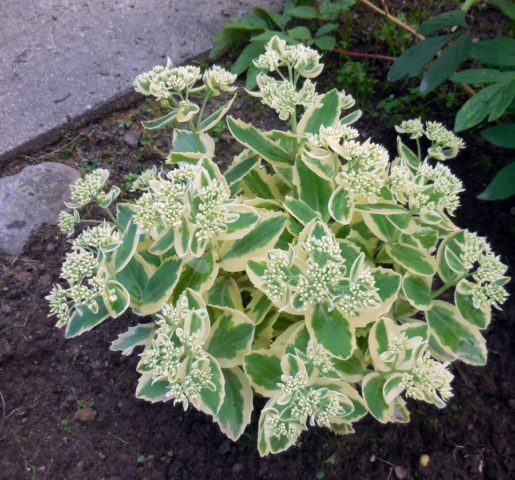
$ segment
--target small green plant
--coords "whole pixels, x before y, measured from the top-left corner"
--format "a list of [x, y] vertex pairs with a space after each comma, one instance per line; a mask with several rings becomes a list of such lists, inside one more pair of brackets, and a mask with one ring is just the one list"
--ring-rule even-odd
[[69, 420], [62, 420], [61, 424], [64, 432], [67, 433], [72, 433], [73, 431], [72, 427], [68, 421]]
[[344, 89], [353, 91], [361, 104], [364, 105], [368, 104], [368, 100], [374, 92], [374, 86], [379, 82], [368, 73], [366, 63], [349, 60], [344, 62], [339, 66], [336, 74], [336, 78], [339, 86], [341, 85]]
[[240, 52], [238, 57], [232, 66], [231, 71], [239, 75], [247, 71], [246, 78], [247, 88], [254, 88], [259, 69], [253, 64], [253, 59], [264, 52], [265, 45], [275, 35], [291, 44], [303, 43], [309, 46], [314, 46], [323, 51], [331, 51], [337, 43], [337, 34], [340, 27], [339, 16], [353, 6], [356, 0], [320, 0], [316, 1], [286, 0], [282, 14], [256, 7], [251, 15], [231, 19], [214, 38], [214, 45], [210, 55], [211, 60], [217, 60], [230, 49], [236, 49]]
[[480, 332], [490, 324], [492, 308], [500, 308], [505, 299], [506, 269], [484, 238], [458, 227], [452, 220], [463, 185], [442, 162], [455, 158], [464, 142], [438, 122], [404, 121], [395, 129], [414, 143], [414, 150], [399, 136], [393, 162], [386, 148], [369, 140], [359, 141], [359, 132], [351, 126], [361, 115], [350, 95], [335, 89], [318, 94], [313, 80], [323, 69], [318, 52], [302, 45], [291, 45], [274, 36], [256, 60], [258, 90], [251, 93], [289, 125], [289, 129], [264, 131], [231, 116], [226, 119], [229, 131], [243, 148], [223, 175], [217, 166], [211, 130], [226, 114], [235, 98], [208, 114], [210, 97], [226, 92], [234, 95], [235, 76], [215, 66], [203, 73], [197, 67], [159, 67], [135, 79], [136, 90], [155, 97], [169, 112], [142, 125], [155, 130], [174, 123], [173, 147], [164, 166], [145, 171], [133, 185], [140, 197], [114, 204], [121, 190], [107, 187], [108, 170], [94, 170], [71, 187], [70, 213], [61, 213], [61, 228], [70, 238], [81, 220], [80, 209], [94, 203], [103, 214], [97, 224], [77, 235], [62, 267], [61, 282], [49, 294], [50, 309], [70, 339], [130, 310], [142, 319], [112, 342], [111, 350], [127, 355], [142, 347], [136, 396], [151, 402], [168, 401], [194, 407], [211, 416], [230, 439], [240, 439], [250, 421], [254, 394], [268, 399], [259, 416], [257, 444], [260, 455], [282, 452], [297, 442], [302, 432], [317, 424], [339, 434], [353, 433], [355, 423], [369, 413], [380, 422], [409, 422], [410, 415], [405, 399], [414, 398], [442, 407], [452, 397], [450, 364], [457, 359], [473, 366], [487, 363], [486, 341]]

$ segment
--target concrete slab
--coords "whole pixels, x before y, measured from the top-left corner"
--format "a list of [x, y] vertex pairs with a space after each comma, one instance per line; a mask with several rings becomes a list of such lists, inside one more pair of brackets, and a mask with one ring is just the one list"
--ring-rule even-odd
[[17, 0], [2, 2], [2, 17], [0, 29], [0, 128], [0, 161], [47, 138], [55, 137], [63, 127], [70, 122], [84, 117], [127, 95], [132, 89], [132, 81], [138, 73], [161, 63], [167, 55], [176, 63], [180, 63], [210, 49], [213, 36], [229, 16], [247, 13], [256, 5], [279, 9], [282, 0]]

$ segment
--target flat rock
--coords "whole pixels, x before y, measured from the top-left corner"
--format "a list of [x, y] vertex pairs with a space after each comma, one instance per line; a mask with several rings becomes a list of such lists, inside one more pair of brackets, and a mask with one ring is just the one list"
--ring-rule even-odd
[[64, 202], [68, 200], [70, 196], [69, 186], [80, 177], [79, 172], [73, 168], [66, 165], [54, 162], [45, 162], [40, 164], [26, 167], [20, 173], [0, 179], [0, 254], [13, 255], [20, 254], [32, 231], [44, 223], [57, 224], [59, 212], [65, 207]]

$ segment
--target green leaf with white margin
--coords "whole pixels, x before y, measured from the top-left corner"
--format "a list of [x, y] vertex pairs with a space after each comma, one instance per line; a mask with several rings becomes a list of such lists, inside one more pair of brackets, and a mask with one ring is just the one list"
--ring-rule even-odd
[[227, 103], [215, 111], [210, 115], [201, 121], [200, 127], [198, 131], [200, 133], [206, 132], [215, 126], [220, 122], [230, 109], [237, 95], [235, 94]]
[[146, 129], [150, 130], [154, 130], [163, 128], [171, 124], [175, 121], [176, 117], [176, 112], [175, 110], [163, 116], [156, 119], [144, 121], [141, 122], [142, 126]]
[[253, 230], [244, 237], [237, 240], [224, 242], [220, 251], [221, 263], [221, 267], [228, 272], [233, 272], [245, 270], [247, 260], [251, 258], [261, 256], [273, 248], [284, 229], [286, 221], [286, 216], [280, 213], [270, 212], [262, 217]]
[[192, 132], [187, 130], [175, 129], [173, 135], [173, 148], [167, 158], [167, 163], [178, 163], [183, 162], [196, 164], [198, 160], [204, 157], [213, 157], [215, 147], [214, 140], [206, 133], [195, 134]]
[[472, 365], [485, 365], [487, 360], [487, 352], [485, 339], [482, 336], [477, 328], [464, 321], [461, 317], [457, 309], [452, 305], [443, 301], [435, 300], [432, 309], [424, 313], [429, 327], [430, 335], [443, 350], [454, 358]]
[[280, 352], [262, 349], [251, 352], [244, 356], [243, 366], [245, 373], [256, 393], [268, 397], [274, 396], [280, 390], [278, 385], [281, 381], [281, 377], [282, 373]]
[[241, 365], [244, 355], [249, 352], [253, 340], [255, 327], [251, 319], [241, 312], [225, 307], [218, 307], [217, 318], [211, 328], [211, 334], [207, 344], [207, 352], [211, 354], [217, 361], [222, 368], [229, 368]]
[[127, 290], [118, 282], [114, 280], [110, 280], [106, 282], [106, 291], [103, 295], [105, 305], [111, 317], [116, 318], [123, 314], [126, 311], [130, 304], [130, 296]]
[[481, 309], [474, 306], [471, 291], [472, 284], [466, 280], [461, 280], [456, 287], [454, 297], [456, 306], [463, 319], [472, 325], [481, 329], [486, 328], [491, 320], [491, 312], [490, 308]]
[[152, 403], [161, 402], [165, 402], [171, 399], [173, 397], [167, 397], [166, 394], [170, 388], [170, 384], [165, 380], [161, 380], [153, 381], [151, 374], [143, 374], [140, 378], [136, 390], [136, 398], [146, 400]]
[[121, 242], [120, 244], [113, 253], [113, 268], [115, 272], [121, 271], [131, 259], [137, 247], [141, 235], [137, 225], [130, 220], [122, 235]]
[[218, 274], [219, 266], [215, 259], [214, 250], [207, 250], [200, 258], [192, 258], [184, 262], [179, 279], [174, 289], [171, 302], [175, 302], [184, 291], [188, 288], [192, 289], [199, 293], [207, 292], [213, 284]]
[[392, 420], [392, 416], [394, 412], [394, 407], [393, 403], [387, 403], [384, 396], [383, 391], [386, 382], [384, 377], [380, 373], [374, 372], [369, 374], [363, 379], [362, 388], [363, 397], [367, 405], [369, 411], [380, 423], [386, 423]]
[[243, 307], [240, 290], [235, 280], [229, 276], [219, 276], [207, 292], [207, 297], [206, 302], [208, 305], [222, 307], [228, 307], [236, 310], [243, 311]]
[[65, 338], [72, 338], [92, 329], [104, 321], [110, 316], [106, 306], [101, 295], [98, 295], [95, 299], [95, 301], [98, 306], [96, 313], [83, 304], [77, 307], [71, 317], [67, 325], [65, 333]]
[[235, 441], [239, 439], [250, 422], [253, 408], [253, 394], [248, 379], [239, 367], [228, 369], [222, 369], [225, 381], [225, 393], [223, 402], [215, 419], [219, 426], [222, 432], [226, 434], [231, 440]]
[[357, 203], [355, 207], [357, 210], [366, 212], [371, 214], [388, 215], [400, 215], [409, 213], [410, 212], [401, 206], [394, 203], [373, 203], [361, 204]]
[[230, 186], [234, 185], [242, 179], [260, 162], [260, 158], [252, 151], [247, 149], [243, 151], [236, 157], [234, 159], [227, 171], [224, 174], [227, 182]]
[[310, 334], [328, 353], [337, 358], [344, 360], [351, 356], [356, 347], [356, 340], [354, 330], [351, 326], [348, 319], [343, 316], [336, 308], [329, 310], [327, 306], [323, 304], [319, 304], [309, 309], [306, 315], [306, 325]]
[[332, 194], [329, 201], [329, 213], [333, 219], [342, 224], [349, 224], [352, 218], [355, 206], [354, 197], [348, 190], [340, 186]]
[[403, 374], [397, 373], [389, 376], [383, 386], [383, 397], [386, 403], [389, 404], [394, 401], [394, 399], [400, 395], [405, 389], [403, 379]]
[[452, 264], [456, 269], [461, 255], [461, 247], [464, 241], [464, 235], [463, 231], [456, 231], [458, 232], [453, 232], [443, 239], [437, 251], [436, 259], [438, 274], [443, 282], [448, 284], [457, 282], [461, 275], [449, 265], [449, 261], [457, 260]]
[[126, 332], [119, 334], [117, 338], [111, 343], [110, 348], [111, 351], [118, 351], [125, 356], [131, 355], [135, 347], [140, 346], [144, 346], [152, 339], [155, 326], [153, 322], [149, 323], [140, 324], [130, 327]]
[[172, 293], [180, 275], [183, 263], [180, 259], [172, 257], [165, 260], [149, 279], [142, 292], [141, 299], [141, 304], [139, 308], [135, 309], [135, 313], [141, 315], [150, 315], [159, 311], [163, 304], [167, 302]]
[[389, 345], [395, 338], [399, 337], [400, 333], [399, 327], [390, 317], [383, 317], [376, 322], [375, 322], [370, 331], [368, 339], [369, 346], [369, 350], [375, 370], [381, 372], [388, 372], [392, 370], [392, 365], [382, 360], [381, 355], [388, 351]]
[[436, 272], [436, 263], [433, 257], [426, 252], [412, 246], [405, 244], [399, 243], [394, 245], [386, 245], [385, 249], [387, 253], [393, 260], [404, 268], [412, 273], [424, 276], [433, 276]]
[[149, 253], [160, 256], [164, 254], [174, 247], [175, 243], [175, 238], [174, 229], [164, 228], [163, 230], [155, 240], [153, 244], [148, 249]]
[[318, 134], [321, 126], [329, 127], [335, 124], [339, 119], [341, 111], [341, 100], [339, 92], [335, 89], [333, 89], [325, 94], [322, 98], [320, 104], [313, 105], [307, 108], [298, 125], [298, 133], [305, 133]]
[[122, 271], [117, 273], [115, 279], [122, 284], [129, 293], [131, 301], [131, 306], [133, 309], [138, 308], [141, 304], [142, 294], [149, 277], [149, 273], [145, 266], [145, 262], [141, 256], [136, 253], [131, 259]]
[[312, 219], [319, 218], [319, 214], [312, 209], [311, 207], [301, 200], [293, 198], [294, 197], [286, 196], [284, 204], [284, 208], [294, 217], [300, 222], [304, 225], [307, 225]]
[[207, 386], [201, 389], [199, 397], [194, 401], [192, 401], [195, 407], [202, 411], [215, 417], [220, 409], [222, 405], [225, 394], [225, 380], [221, 369], [217, 361], [212, 356], [208, 355], [206, 359], [200, 361], [209, 361], [209, 372], [213, 386]]
[[396, 241], [399, 235], [399, 230], [393, 223], [389, 221], [387, 216], [378, 214], [371, 214], [367, 212], [361, 211], [361, 216], [365, 224], [374, 235], [381, 240], [386, 243], [392, 243]]
[[268, 138], [260, 131], [253, 126], [233, 117], [227, 117], [227, 124], [231, 133], [237, 141], [257, 154], [273, 166], [278, 167], [289, 167], [293, 162], [290, 154], [275, 142]]
[[295, 164], [293, 178], [293, 182], [297, 189], [298, 193], [298, 198], [307, 204], [325, 220], [329, 219], [329, 212], [328, 208], [329, 200], [334, 190], [334, 182], [324, 179], [317, 175], [308, 167], [302, 159], [298, 158]]
[[233, 216], [234, 220], [227, 224], [227, 230], [218, 235], [218, 240], [236, 240], [243, 237], [252, 230], [259, 220], [259, 216], [257, 211], [249, 205], [241, 204], [237, 204], [229, 207], [229, 214]]
[[411, 305], [419, 310], [425, 311], [430, 309], [432, 305], [432, 295], [430, 281], [429, 283], [427, 277], [423, 277], [417, 276], [409, 272], [408, 272], [403, 276], [402, 289], [406, 298]]

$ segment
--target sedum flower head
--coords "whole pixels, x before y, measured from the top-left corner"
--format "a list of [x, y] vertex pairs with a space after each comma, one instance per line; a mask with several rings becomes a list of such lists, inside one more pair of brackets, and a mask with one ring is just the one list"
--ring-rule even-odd
[[206, 86], [211, 94], [215, 95], [219, 95], [222, 91], [229, 92], [236, 90], [236, 86], [232, 86], [236, 80], [237, 76], [219, 66], [215, 65], [209, 69], [205, 71], [203, 77], [203, 81]]
[[105, 195], [104, 188], [109, 177], [109, 171], [105, 169], [96, 169], [70, 186], [72, 202], [68, 206], [75, 208], [82, 207], [92, 202], [102, 201]]
[[346, 142], [356, 138], [360, 135], [357, 130], [347, 125], [337, 124], [332, 126], [326, 127], [322, 125], [318, 134], [307, 134], [307, 139], [309, 144], [314, 147], [321, 148], [329, 148], [335, 144], [339, 144], [342, 140]]
[[429, 155], [436, 160], [445, 160], [453, 158], [458, 154], [461, 149], [465, 148], [465, 144], [463, 140], [452, 132], [446, 129], [444, 125], [438, 122], [426, 122], [426, 137], [434, 143], [428, 151]]
[[420, 118], [415, 119], [407, 120], [401, 122], [400, 126], [395, 126], [395, 130], [399, 133], [404, 133], [410, 135], [409, 139], [418, 139], [424, 135], [424, 126]]
[[173, 93], [180, 93], [187, 89], [191, 88], [201, 77], [200, 68], [193, 66], [172, 67], [172, 63], [169, 59], [165, 67], [161, 66], [157, 66], [148, 72], [143, 73], [137, 76], [134, 82], [135, 90], [143, 95], [152, 96], [159, 100], [163, 100], [171, 97]]
[[78, 224], [80, 220], [76, 214], [71, 214], [65, 211], [60, 211], [58, 219], [58, 226], [61, 232], [69, 237], [73, 235], [75, 230], [75, 226]]
[[110, 245], [115, 244], [120, 242], [120, 233], [116, 230], [114, 226], [104, 221], [102, 224], [85, 230], [78, 236], [77, 236], [73, 242], [73, 246], [77, 248], [86, 248], [90, 247], [98, 249]]
[[55, 285], [48, 296], [44, 298], [49, 302], [50, 310], [50, 315], [56, 316], [58, 320], [56, 326], [60, 327], [65, 326], [68, 322], [70, 315], [70, 309], [68, 303], [67, 295], [67, 291], [63, 289], [60, 285]]
[[67, 254], [66, 259], [62, 266], [61, 277], [71, 285], [80, 283], [84, 278], [92, 276], [97, 271], [98, 265], [98, 261], [93, 253], [80, 249], [76, 249]]
[[131, 186], [130, 191], [134, 192], [139, 190], [144, 191], [149, 190], [149, 185], [151, 181], [157, 179], [157, 169], [155, 166], [151, 168], [144, 170], [134, 181]]
[[454, 377], [448, 369], [446, 364], [441, 363], [431, 358], [427, 351], [417, 362], [413, 371], [408, 373], [403, 374], [403, 385], [407, 396], [419, 400], [423, 400], [430, 403], [435, 403], [438, 407], [443, 407], [446, 401], [450, 399], [453, 395], [451, 385], [450, 385]]

